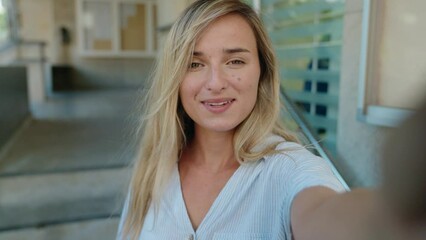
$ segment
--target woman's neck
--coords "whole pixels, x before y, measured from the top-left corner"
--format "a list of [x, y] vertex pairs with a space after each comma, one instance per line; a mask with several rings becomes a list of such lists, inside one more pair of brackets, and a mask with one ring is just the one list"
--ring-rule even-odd
[[183, 159], [185, 161], [192, 166], [203, 169], [210, 172], [219, 172], [226, 169], [238, 167], [239, 163], [236, 161], [233, 146], [233, 132], [215, 132], [199, 130], [196, 130], [194, 137], [184, 152]]

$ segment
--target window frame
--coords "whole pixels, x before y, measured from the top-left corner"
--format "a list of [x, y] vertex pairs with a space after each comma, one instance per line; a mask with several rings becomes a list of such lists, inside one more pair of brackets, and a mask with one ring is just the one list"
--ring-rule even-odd
[[[77, 0], [76, 4], [78, 40], [78, 52], [80, 56], [85, 57], [118, 58], [122, 57], [127, 58], [155, 58], [157, 54], [153, 37], [156, 33], [153, 24], [155, 23], [153, 11], [148, 10], [155, 8], [155, 1], [151, 0]], [[110, 4], [112, 11], [112, 16], [111, 14], [113, 31], [112, 42], [112, 50], [86, 50], [84, 40], [85, 39], [84, 26], [82, 21], [82, 17], [84, 13], [83, 8], [85, 2], [93, 2]], [[131, 3], [135, 4], [140, 3], [145, 4], [147, 10], [146, 13], [146, 37], [147, 49], [142, 51], [136, 50], [122, 50], [120, 47], [120, 8], [121, 4], [128, 4]]]
[[377, 103], [371, 96], [377, 93], [378, 89], [372, 86], [375, 80], [374, 69], [378, 66], [374, 65], [377, 61], [377, 47], [378, 49], [377, 43], [379, 23], [379, 19], [383, 19], [384, 10], [383, 1], [363, 0], [362, 30], [361, 37], [361, 42], [360, 63], [358, 83], [358, 94], [357, 111], [356, 116], [358, 121], [374, 125], [388, 127], [397, 127], [407, 118], [414, 114], [414, 110], [388, 106], [384, 106]]

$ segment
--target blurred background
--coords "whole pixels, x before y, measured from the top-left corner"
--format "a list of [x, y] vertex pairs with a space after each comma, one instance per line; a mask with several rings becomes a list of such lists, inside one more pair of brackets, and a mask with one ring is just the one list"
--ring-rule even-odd
[[[130, 172], [129, 166], [136, 149], [134, 131], [139, 119], [138, 99], [145, 94], [146, 83], [165, 36], [178, 15], [194, 0], [0, 0], [0, 239], [114, 239]], [[246, 0], [258, 12], [266, 25], [279, 59], [283, 103], [282, 119], [292, 131], [297, 132], [304, 143], [312, 146], [312, 151], [325, 158], [346, 187], [371, 187], [380, 184], [380, 158], [384, 141], [404, 119], [413, 114], [426, 94], [426, 30], [425, 0]]]

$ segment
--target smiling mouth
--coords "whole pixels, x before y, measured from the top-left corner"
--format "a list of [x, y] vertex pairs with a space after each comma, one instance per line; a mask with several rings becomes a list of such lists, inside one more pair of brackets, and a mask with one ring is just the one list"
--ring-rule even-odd
[[216, 102], [202, 101], [203, 104], [213, 107], [223, 106], [231, 103], [235, 101], [235, 99], [231, 99], [231, 100]]

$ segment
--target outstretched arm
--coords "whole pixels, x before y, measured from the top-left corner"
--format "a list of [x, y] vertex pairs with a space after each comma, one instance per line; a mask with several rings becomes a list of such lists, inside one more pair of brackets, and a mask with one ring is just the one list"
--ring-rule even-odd
[[384, 165], [383, 170], [383, 185], [381, 189], [372, 190], [362, 189], [357, 189], [347, 193], [338, 194], [326, 187], [314, 187], [303, 190], [294, 198], [291, 213], [291, 221], [293, 233], [295, 240], [304, 240], [313, 239], [318, 240], [325, 239], [329, 240], [338, 239], [370, 239], [375, 240], [388, 239], [397, 240], [408, 239], [413, 240], [426, 239], [426, 150], [425, 144], [426, 140], [426, 101], [413, 117], [407, 120], [401, 127], [396, 130], [385, 146], [382, 161]]
[[354, 239], [380, 239], [380, 235], [384, 226], [380, 219], [383, 217], [378, 193], [376, 191], [364, 189], [359, 189], [344, 193], [339, 194], [330, 189], [323, 187], [313, 187], [301, 191], [294, 199], [291, 212], [291, 221], [294, 239], [297, 240], [323, 240], [343, 239], [347, 240]]

